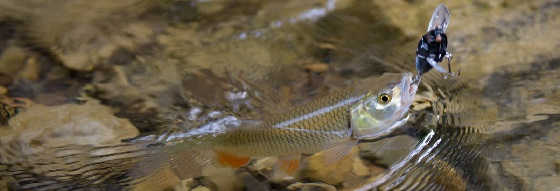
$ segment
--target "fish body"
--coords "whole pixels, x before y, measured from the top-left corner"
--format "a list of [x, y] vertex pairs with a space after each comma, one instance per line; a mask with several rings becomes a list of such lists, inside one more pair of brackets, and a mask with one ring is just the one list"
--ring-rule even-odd
[[[130, 185], [129, 181], [138, 180], [150, 176], [160, 169], [169, 167], [177, 176], [183, 179], [200, 176], [204, 168], [210, 166], [220, 166], [239, 167], [245, 165], [251, 159], [272, 156], [291, 159], [284, 163], [287, 171], [296, 169], [300, 154], [310, 154], [326, 151], [331, 155], [342, 155], [361, 139], [371, 139], [385, 135], [406, 121], [407, 112], [417, 89], [418, 80], [414, 80], [411, 73], [385, 75], [363, 84], [358, 84], [348, 89], [343, 90], [272, 116], [268, 116], [257, 122], [238, 119], [231, 115], [186, 132], [173, 132], [158, 136], [153, 140], [135, 139], [123, 145], [72, 149], [53, 153], [72, 153], [65, 155], [56, 155], [56, 159], [45, 163], [38, 161], [27, 163], [31, 166], [51, 165], [56, 164], [59, 170], [44, 172], [41, 177], [49, 177], [51, 172], [57, 172], [52, 175], [59, 178], [44, 179], [45, 184], [34, 184], [46, 189], [37, 189], [40, 187], [23, 187], [35, 190], [48, 190], [52, 188], [80, 186], [87, 186], [92, 183], [99, 184], [110, 183], [110, 177], [130, 177], [117, 184]], [[11, 173], [26, 174], [14, 165]], [[80, 157], [78, 162], [67, 163], [76, 156]], [[32, 181], [42, 182], [43, 178], [38, 177]], [[70, 163], [72, 168], [60, 168]], [[113, 166], [118, 163], [118, 168]], [[60, 174], [72, 174], [66, 176]]]
[[246, 156], [254, 156], [258, 157], [263, 156], [288, 155], [305, 153], [310, 154], [315, 153], [350, 139], [352, 132], [350, 126], [350, 111], [352, 106], [361, 100], [365, 95], [352, 95], [342, 92], [340, 92], [315, 101], [307, 105], [295, 108], [286, 113], [271, 117], [265, 120], [259, 125], [252, 127], [243, 127], [216, 136], [211, 142], [215, 149], [236, 153]]
[[[386, 135], [406, 121], [406, 114], [416, 92], [417, 86], [411, 73], [386, 75], [369, 84], [365, 84], [340, 91], [291, 109], [286, 112], [267, 117], [259, 123], [250, 125], [236, 124], [228, 127], [202, 127], [195, 133], [168, 136], [164, 141], [174, 143], [167, 150], [170, 157], [186, 152], [196, 153], [193, 149], [214, 151], [218, 156], [210, 156], [206, 152], [197, 158], [207, 158], [204, 163], [208, 164], [218, 161], [230, 166], [237, 167], [252, 158], [275, 156], [293, 158], [301, 154], [307, 155], [334, 148], [336, 152], [331, 154], [343, 154], [361, 139], [374, 139], [381, 136]], [[176, 167], [183, 167], [193, 163], [187, 164], [177, 164]], [[179, 159], [176, 161], [191, 161], [196, 159]], [[199, 131], [206, 128], [206, 131]], [[333, 156], [337, 158], [341, 156]]]
[[[373, 85], [371, 89], [359, 88], [351, 88], [336, 92], [303, 105], [295, 107], [283, 113], [273, 116], [265, 117], [263, 121], [256, 124], [230, 128], [219, 131], [213, 130], [206, 133], [197, 134], [198, 136], [189, 135], [165, 140], [171, 142], [179, 140], [180, 144], [193, 144], [189, 142], [202, 143], [217, 149], [226, 150], [245, 155], [258, 156], [267, 156], [298, 153], [306, 153], [311, 154], [325, 149], [350, 139], [359, 139], [362, 134], [371, 134], [371, 132], [359, 132], [365, 129], [369, 129], [384, 127], [388, 128], [403, 119], [411, 103], [417, 87], [413, 80], [412, 73], [392, 74], [379, 79], [381, 83]], [[381, 94], [389, 96], [391, 100], [384, 104], [379, 104], [378, 99]], [[358, 122], [357, 119], [370, 118], [369, 122]], [[378, 107], [368, 109], [377, 111], [371, 113], [363, 107]], [[356, 110], [363, 110], [362, 114]]]

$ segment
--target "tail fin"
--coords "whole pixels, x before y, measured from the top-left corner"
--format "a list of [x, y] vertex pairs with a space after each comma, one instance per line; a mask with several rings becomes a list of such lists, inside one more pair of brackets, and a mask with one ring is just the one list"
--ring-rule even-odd
[[0, 155], [0, 176], [12, 176], [16, 181], [16, 190], [36, 190], [40, 191], [59, 190], [130, 190], [137, 184], [151, 177], [159, 178], [159, 172], [166, 168], [172, 169], [175, 175], [182, 179], [201, 175], [201, 168], [210, 162], [209, 157], [203, 152], [182, 145], [174, 146], [166, 146], [142, 142], [137, 142], [108, 146], [97, 147], [91, 146], [68, 146], [48, 149], [34, 154], [19, 154], [9, 153], [15, 156], [9, 158], [17, 160], [8, 160]]
[[213, 152], [206, 152], [200, 148], [192, 147], [192, 145], [184, 144], [179, 144], [161, 147], [155, 152], [152, 152], [149, 156], [145, 156], [142, 160], [137, 163], [133, 169], [128, 174], [136, 179], [143, 178], [157, 174], [156, 172], [165, 168], [170, 169], [179, 179], [185, 179], [203, 175], [202, 174], [203, 167], [214, 165], [215, 157]]

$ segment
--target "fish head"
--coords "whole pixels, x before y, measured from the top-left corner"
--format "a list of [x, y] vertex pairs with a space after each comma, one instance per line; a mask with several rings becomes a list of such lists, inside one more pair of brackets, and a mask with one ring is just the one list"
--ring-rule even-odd
[[408, 119], [408, 115], [407, 111], [412, 103], [417, 90], [418, 86], [420, 80], [418, 76], [414, 76], [410, 73], [403, 73], [405, 74], [400, 74], [393, 79], [389, 78], [382, 78], [380, 84], [383, 84], [381, 88], [369, 91], [362, 99], [351, 107], [351, 120], [352, 136], [357, 139], [375, 139], [375, 138], [390, 134], [394, 129], [405, 124]]

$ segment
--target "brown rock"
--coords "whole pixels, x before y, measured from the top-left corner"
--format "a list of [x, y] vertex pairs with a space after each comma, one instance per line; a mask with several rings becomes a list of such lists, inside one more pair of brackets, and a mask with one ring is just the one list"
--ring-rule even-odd
[[181, 181], [179, 179], [168, 167], [164, 169], [159, 171], [155, 174], [151, 176], [134, 187], [133, 191], [164, 191], [168, 190], [183, 191], [188, 191], [188, 181], [192, 179]]
[[355, 179], [364, 176], [369, 175], [369, 170], [365, 166], [359, 157], [358, 152], [358, 148], [354, 147], [349, 154], [333, 164], [327, 164], [327, 160], [326, 162], [325, 159], [324, 153], [319, 153], [312, 156], [308, 158], [307, 165], [301, 172], [301, 176], [314, 180], [320, 181], [329, 184], [333, 185], [341, 183], [345, 181]]
[[[209, 166], [203, 170], [203, 175], [208, 182], [210, 182], [216, 186], [216, 190], [225, 191], [234, 191], [239, 190], [242, 186], [240, 182], [241, 182], [235, 174], [235, 173], [234, 169], [230, 168], [224, 168]], [[210, 187], [210, 185], [206, 184], [205, 185], [205, 186]]]
[[360, 144], [359, 147], [361, 151], [361, 155], [366, 159], [374, 160], [376, 164], [386, 166], [390, 166], [401, 159], [403, 157], [407, 155], [417, 142], [417, 140], [409, 136], [397, 136], [390, 138], [384, 139], [379, 141], [370, 143]]
[[74, 145], [108, 145], [120, 143], [122, 139], [131, 138], [138, 135], [138, 131], [128, 120], [115, 117], [110, 108], [91, 101], [81, 105], [70, 104], [50, 107], [36, 104], [9, 120], [9, 128], [4, 130], [0, 134], [5, 135], [0, 137], [0, 141], [3, 145], [16, 144], [30, 148], [25, 150], [26, 154], [30, 154], [40, 150], [45, 147], [52, 147]]
[[355, 157], [353, 162], [352, 165], [352, 171], [355, 175], [360, 176], [367, 176], [370, 174], [370, 170], [363, 162], [359, 157]]
[[[105, 165], [115, 165], [110, 163], [90, 163], [96, 156], [108, 154], [120, 153], [128, 150], [122, 150], [127, 149], [137, 150], [134, 148], [109, 148], [90, 152], [90, 146], [102, 146], [120, 144], [121, 140], [138, 136], [138, 131], [128, 120], [115, 117], [110, 108], [93, 101], [81, 105], [71, 104], [50, 107], [37, 104], [33, 105], [9, 120], [7, 128], [0, 129], [0, 145], [10, 145], [10, 147], [0, 147], [0, 162], [9, 164], [20, 165], [30, 164], [34, 173], [47, 176], [69, 176], [68, 172], [79, 174], [85, 173], [92, 168], [99, 168], [90, 164], [100, 165], [99, 169], [103, 169]], [[131, 163], [120, 166], [111, 166], [111, 169], [130, 168]], [[64, 158], [73, 162], [62, 162], [60, 156], [73, 153]], [[89, 165], [88, 169], [75, 167], [83, 165]], [[68, 149], [59, 151], [56, 147], [65, 147]], [[58, 170], [53, 172], [48, 168], [54, 168]], [[50, 165], [43, 165], [45, 163]]]
[[275, 157], [264, 157], [266, 158], [259, 159], [252, 163], [248, 168], [253, 171], [258, 172], [262, 174], [267, 175], [270, 177], [272, 177], [274, 172], [274, 168], [277, 163], [278, 163], [278, 159]]

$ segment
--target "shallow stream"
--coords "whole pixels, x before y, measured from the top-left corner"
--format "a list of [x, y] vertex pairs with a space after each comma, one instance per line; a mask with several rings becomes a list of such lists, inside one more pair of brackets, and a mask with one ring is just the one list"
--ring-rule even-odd
[[[110, 145], [138, 136], [147, 136], [175, 128], [183, 128], [196, 132], [197, 128], [228, 115], [256, 119], [292, 106], [305, 103], [339, 89], [380, 77], [386, 73], [415, 72], [414, 59], [418, 39], [424, 33], [433, 9], [441, 2], [430, 0], [361, 1], [357, 0], [266, 1], [196, 0], [72, 0], [0, 0], [0, 172], [23, 157], [38, 160], [43, 156], [34, 156], [44, 147], [75, 145]], [[207, 176], [181, 181], [169, 171], [165, 179], [147, 180], [136, 185], [134, 190], [430, 190], [560, 190], [560, 22], [560, 0], [539, 0], [453, 1], [443, 1], [452, 13], [448, 31], [449, 49], [453, 54], [452, 69], [461, 73], [457, 78], [446, 78], [434, 71], [424, 75], [411, 109], [409, 122], [402, 128], [401, 135], [356, 146], [347, 159], [328, 167], [312, 156], [296, 177], [273, 179], [268, 176], [267, 162], [273, 158], [259, 159], [238, 170], [211, 170]], [[17, 169], [23, 171], [0, 179], [0, 190], [19, 190], [15, 180], [28, 178], [30, 169]], [[41, 177], [62, 184], [68, 181], [54, 177]], [[122, 190], [117, 186], [104, 186], [98, 190]], [[90, 188], [63, 187], [68, 190], [86, 190]]]

